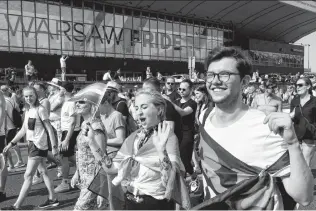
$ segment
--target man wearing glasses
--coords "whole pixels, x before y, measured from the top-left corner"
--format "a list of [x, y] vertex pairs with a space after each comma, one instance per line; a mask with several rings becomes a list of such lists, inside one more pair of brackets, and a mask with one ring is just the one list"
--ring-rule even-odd
[[178, 99], [182, 97], [178, 94], [178, 93], [175, 88], [175, 80], [174, 78], [170, 76], [171, 77], [167, 77], [165, 85], [166, 89], [166, 93], [165, 93], [168, 98], [169, 96], [169, 98], [173, 103]]
[[168, 96], [163, 96], [174, 105], [176, 111], [180, 114], [181, 118], [181, 124], [182, 138], [183, 139], [179, 140], [180, 146], [180, 156], [183, 163], [185, 167], [186, 172], [191, 176], [191, 181], [196, 181], [197, 177], [196, 173], [194, 172], [193, 167], [191, 163], [194, 144], [194, 129], [195, 115], [197, 107], [197, 103], [191, 99], [192, 95], [193, 84], [190, 79], [184, 79], [180, 84], [178, 91], [181, 97], [181, 98], [176, 100], [174, 104]]
[[278, 112], [272, 112], [267, 116], [261, 111], [251, 108], [242, 102], [242, 93], [243, 87], [248, 86], [251, 76], [252, 65], [241, 52], [234, 48], [217, 48], [210, 53], [206, 61], [207, 76], [206, 81], [206, 86], [216, 108], [207, 110], [200, 118], [200, 133], [201, 137], [200, 148], [201, 166], [202, 164], [205, 202], [191, 209], [231, 209], [244, 210], [249, 209], [274, 210], [293, 209], [297, 202], [305, 206], [313, 201], [313, 176], [304, 158], [289, 114]]
[[264, 84], [265, 88], [265, 92], [262, 94], [256, 95], [255, 99], [253, 101], [253, 107], [264, 112], [264, 113], [268, 114], [272, 112], [282, 112], [282, 100], [273, 93], [273, 91], [275, 88], [277, 86], [269, 81], [266, 81]]

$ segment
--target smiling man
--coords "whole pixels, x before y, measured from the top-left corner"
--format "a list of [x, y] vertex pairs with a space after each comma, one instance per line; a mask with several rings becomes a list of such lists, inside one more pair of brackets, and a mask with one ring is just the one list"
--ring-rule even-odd
[[293, 209], [296, 202], [306, 206], [313, 201], [313, 177], [300, 149], [299, 143], [289, 114], [278, 112], [271, 113], [267, 116], [261, 111], [251, 108], [242, 102], [242, 93], [243, 87], [247, 86], [251, 78], [251, 65], [241, 52], [233, 48], [213, 49], [206, 61], [207, 76], [206, 85], [215, 105], [213, 110], [208, 109], [200, 119], [200, 132], [201, 138], [200, 149], [205, 197], [206, 201], [194, 209], [237, 209], [241, 210], [248, 209], [274, 210]]

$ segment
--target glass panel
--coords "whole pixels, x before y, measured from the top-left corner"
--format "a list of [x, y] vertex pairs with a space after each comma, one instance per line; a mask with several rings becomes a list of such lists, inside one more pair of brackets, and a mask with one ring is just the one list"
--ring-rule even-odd
[[48, 34], [43, 33], [39, 33], [38, 35], [37, 33], [37, 48], [47, 48], [47, 49], [49, 48], [48, 43]]
[[207, 40], [207, 49], [213, 49], [212, 40]]
[[6, 0], [4, 1], [0, 1], [0, 9], [1, 13], [5, 13], [6, 15], [7, 11], [7, 1]]
[[14, 37], [12, 34], [10, 37], [10, 46], [18, 47], [22, 47], [22, 33], [20, 30], [16, 32]]
[[63, 36], [62, 37], [62, 48], [63, 52], [65, 50], [72, 50], [72, 42], [68, 39], [71, 39], [71, 37]]
[[8, 46], [8, 35], [7, 31], [1, 30], [0, 31], [0, 45], [3, 46]]
[[219, 32], [215, 29], [212, 29], [212, 37], [213, 39], [217, 39], [218, 38], [218, 34], [216, 33]]
[[202, 48], [206, 48], [207, 46], [207, 42], [206, 38], [204, 38], [200, 37], [200, 47]]
[[166, 50], [166, 57], [173, 58], [173, 48], [175, 47], [172, 46], [167, 49]]
[[177, 47], [175, 50], [174, 48], [174, 56], [175, 58], [179, 58], [180, 57], [180, 53], [181, 51], [179, 48], [179, 51]]
[[188, 47], [184, 46], [181, 46], [181, 58], [186, 58], [187, 60], [188, 56], [187, 50], [190, 50], [186, 48]]
[[11, 24], [10, 17], [10, 16], [6, 14], [5, 13], [3, 17], [5, 20], [4, 21], [0, 21], [0, 29], [8, 29], [8, 22], [10, 22]]
[[59, 20], [60, 18], [60, 13], [59, 6], [55, 5], [50, 5], [49, 3], [49, 18], [52, 19]]
[[[157, 58], [158, 52], [158, 45], [156, 44], [152, 44], [151, 47], [151, 56], [155, 56], [154, 57], [156, 56]], [[160, 53], [160, 48], [159, 51]]]
[[166, 22], [166, 33], [168, 34], [172, 34], [172, 22]]
[[187, 35], [186, 32], [186, 25], [182, 24], [180, 26], [181, 34], [182, 36], [186, 36]]
[[61, 36], [59, 35], [51, 35], [53, 36], [49, 36], [50, 48], [53, 49], [60, 49], [61, 47]]
[[165, 33], [165, 21], [163, 20], [159, 20], [158, 22], [158, 26], [159, 32], [164, 33]]
[[160, 45], [159, 46], [159, 55], [160, 59], [166, 60], [165, 59], [166, 52], [164, 46]]
[[173, 24], [173, 34], [180, 34], [180, 24], [175, 22]]
[[[10, 51], [17, 52], [21, 52], [24, 50], [21, 48], [12, 47], [11, 46]], [[34, 51], [35, 51], [35, 50], [34, 49]]]
[[73, 21], [78, 23], [82, 23], [83, 21], [83, 10], [79, 8], [72, 8], [73, 12]]
[[21, 2], [20, 0], [18, 1], [14, 1], [10, 0], [12, 1], [9, 0], [8, 3], [8, 10], [9, 14], [12, 14], [21, 15]]
[[104, 49], [104, 44], [105, 46], [104, 41], [104, 39], [95, 39], [95, 44], [96, 52], [102, 52], [106, 51]]
[[195, 37], [199, 37], [201, 33], [200, 34], [200, 30], [199, 26], [194, 26], [194, 35]]
[[[92, 24], [94, 20], [93, 12], [94, 11], [88, 8], [87, 7], [87, 2], [85, 2], [84, 17], [84, 22], [87, 23]], [[90, 6], [90, 3], [89, 4]]]
[[33, 17], [35, 16], [35, 12], [34, 7], [35, 6], [34, 2], [24, 1], [22, 1], [23, 16], [28, 16]]
[[194, 32], [193, 31], [193, 25], [189, 24], [188, 26], [187, 24], [187, 35], [189, 36], [193, 36]]
[[40, 3], [36, 2], [36, 17], [46, 18], [48, 17], [47, 14], [47, 4], [43, 3]]
[[112, 13], [105, 13], [105, 25], [108, 26], [114, 26], [114, 17]]
[[115, 14], [114, 19], [115, 17], [115, 27], [123, 27], [124, 22], [123, 21], [123, 15], [119, 14]]
[[62, 20], [72, 21], [71, 20], [71, 9], [72, 8], [68, 7], [62, 6], [64, 7], [61, 7]]

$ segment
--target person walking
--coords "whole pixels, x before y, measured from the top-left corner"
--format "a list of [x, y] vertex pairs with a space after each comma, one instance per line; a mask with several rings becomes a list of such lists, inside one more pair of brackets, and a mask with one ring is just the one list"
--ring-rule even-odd
[[32, 180], [36, 170], [38, 168], [44, 179], [44, 182], [48, 190], [48, 200], [39, 206], [40, 209], [55, 207], [59, 205], [59, 202], [56, 196], [53, 188], [53, 184], [48, 175], [45, 162], [48, 152], [48, 142], [47, 137], [48, 135], [51, 142], [52, 150], [53, 155], [58, 159], [57, 141], [55, 136], [51, 125], [48, 119], [48, 112], [40, 105], [36, 91], [33, 87], [27, 87], [23, 89], [23, 93], [25, 100], [27, 104], [27, 110], [22, 128], [19, 131], [10, 143], [4, 148], [3, 152], [5, 153], [11, 148], [16, 145], [19, 140], [25, 135], [28, 142], [28, 160], [26, 170], [24, 176], [24, 181], [18, 198], [16, 202], [10, 207], [4, 209], [15, 210], [20, 209], [23, 203], [27, 196], [32, 184]]

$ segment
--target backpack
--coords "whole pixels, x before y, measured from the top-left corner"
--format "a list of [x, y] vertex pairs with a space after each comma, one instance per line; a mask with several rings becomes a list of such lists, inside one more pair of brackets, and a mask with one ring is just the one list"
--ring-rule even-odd
[[[126, 137], [127, 137], [132, 133], [138, 129], [138, 126], [136, 122], [133, 118], [129, 112], [126, 120]], [[121, 102], [125, 102], [124, 103], [126, 102], [122, 100], [117, 104], [116, 109], [117, 111], [118, 106]]]
[[21, 117], [20, 113], [14, 106], [10, 101], [6, 100], [8, 102], [12, 105], [12, 119], [11, 119], [9, 114], [7, 112], [7, 115], [8, 117], [16, 128], [21, 128], [23, 123], [22, 120], [22, 115]]

